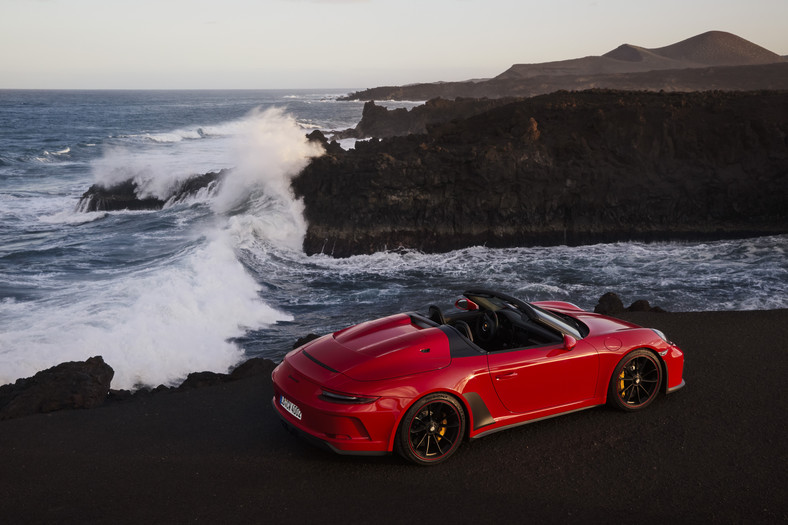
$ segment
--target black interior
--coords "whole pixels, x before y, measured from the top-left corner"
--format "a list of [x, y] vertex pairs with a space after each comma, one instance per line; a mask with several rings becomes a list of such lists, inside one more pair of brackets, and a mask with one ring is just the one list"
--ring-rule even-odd
[[502, 351], [558, 343], [562, 341], [562, 334], [548, 327], [542, 325], [530, 319], [517, 309], [509, 307], [486, 303], [480, 304], [478, 310], [443, 312], [436, 306], [430, 306], [428, 318], [439, 324], [447, 324], [455, 328], [472, 342], [488, 352]]

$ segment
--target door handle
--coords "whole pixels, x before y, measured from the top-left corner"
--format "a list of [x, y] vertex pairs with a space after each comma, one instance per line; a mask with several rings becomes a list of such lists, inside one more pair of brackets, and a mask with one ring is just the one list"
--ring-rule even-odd
[[515, 378], [518, 375], [517, 372], [510, 372], [505, 374], [499, 375], [496, 376], [496, 380], [503, 380]]

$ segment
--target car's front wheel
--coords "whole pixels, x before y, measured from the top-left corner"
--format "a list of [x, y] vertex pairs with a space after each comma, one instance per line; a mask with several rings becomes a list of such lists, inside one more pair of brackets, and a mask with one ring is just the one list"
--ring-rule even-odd
[[638, 410], [647, 407], [657, 396], [662, 379], [662, 367], [656, 355], [646, 349], [640, 349], [629, 353], [617, 365], [610, 381], [608, 396], [608, 402], [613, 406], [628, 411]]
[[434, 393], [421, 398], [408, 410], [399, 427], [395, 442], [397, 452], [405, 458], [417, 464], [424, 465], [437, 464], [449, 458], [460, 447], [465, 431], [466, 417], [463, 409], [458, 401], [450, 395], [441, 393]]

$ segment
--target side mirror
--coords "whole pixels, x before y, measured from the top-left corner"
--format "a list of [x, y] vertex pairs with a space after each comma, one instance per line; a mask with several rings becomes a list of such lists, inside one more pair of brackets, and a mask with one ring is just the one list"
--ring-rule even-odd
[[468, 311], [473, 311], [479, 309], [478, 305], [472, 301], [466, 298], [461, 298], [455, 302], [455, 307], [461, 310]]
[[573, 337], [569, 335], [565, 334], [563, 337], [563, 341], [564, 347], [567, 351], [572, 350], [577, 344], [577, 340]]

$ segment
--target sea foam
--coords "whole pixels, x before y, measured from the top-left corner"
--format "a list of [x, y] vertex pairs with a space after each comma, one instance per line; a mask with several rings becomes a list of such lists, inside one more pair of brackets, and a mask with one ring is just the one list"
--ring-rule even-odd
[[115, 371], [112, 387], [129, 389], [144, 385], [174, 384], [193, 371], [209, 370], [225, 372], [242, 358], [244, 352], [230, 339], [242, 336], [247, 329], [263, 327], [292, 317], [265, 304], [259, 297], [260, 287], [236, 259], [229, 234], [216, 230], [204, 244], [181, 255], [177, 261], [170, 260], [167, 265], [144, 269], [110, 279], [100, 279], [71, 286], [65, 291], [39, 303], [8, 301], [0, 304], [0, 314], [13, 322], [0, 335], [0, 385], [27, 376], [63, 361], [83, 359], [100, 354]]

